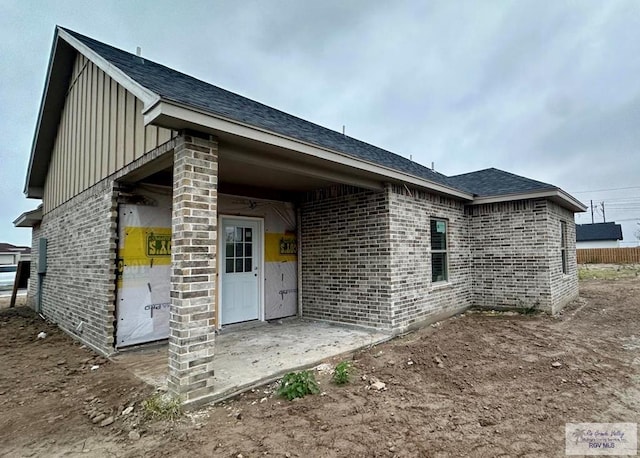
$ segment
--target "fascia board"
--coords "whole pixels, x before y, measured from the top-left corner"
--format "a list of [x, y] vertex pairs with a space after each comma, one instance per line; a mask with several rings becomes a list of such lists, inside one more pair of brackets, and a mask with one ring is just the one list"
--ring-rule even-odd
[[134, 80], [123, 71], [105, 59], [99, 54], [83, 43], [64, 30], [58, 27], [58, 35], [79, 52], [89, 59], [110, 77], [143, 102], [145, 107], [152, 106], [160, 99], [159, 95], [143, 86]]
[[38, 138], [42, 123], [45, 104], [49, 90], [49, 84], [55, 57], [57, 50], [59, 41], [58, 33], [60, 29], [56, 28], [50, 54], [45, 81], [45, 86], [42, 95], [36, 123], [34, 135], [32, 141], [30, 156], [23, 192], [28, 197], [39, 197], [32, 194], [32, 186], [30, 186], [36, 147], [38, 142]]
[[[386, 178], [428, 189], [464, 200], [470, 201], [474, 198], [471, 194], [386, 167], [296, 139], [262, 129], [217, 115], [200, 111], [163, 99], [144, 111], [145, 125], [152, 124], [159, 120], [165, 121], [178, 120], [188, 125], [201, 126], [211, 130], [224, 132], [287, 149], [376, 174]], [[169, 126], [158, 121], [158, 125], [180, 129], [179, 125]]]
[[515, 193], [502, 195], [477, 197], [472, 200], [471, 205], [477, 205], [510, 201], [543, 198], [554, 198], [560, 200], [563, 204], [563, 206], [575, 212], [585, 212], [587, 207], [567, 193], [557, 187], [553, 189], [547, 189], [539, 191], [534, 191], [522, 193]]
[[[136, 82], [120, 69], [110, 63], [104, 58], [60, 27], [56, 27], [48, 65], [45, 86], [42, 96], [35, 129], [25, 183], [23, 191], [27, 197], [42, 198], [42, 191], [41, 186], [33, 185], [34, 162], [37, 154], [47, 154], [40, 151], [48, 149], [49, 145], [43, 145], [40, 137], [45, 119], [44, 114], [49, 104], [48, 102], [53, 95], [50, 92], [50, 84], [53, 70], [61, 39], [77, 51], [89, 59], [109, 76], [142, 101], [145, 107], [152, 106], [160, 99], [158, 95]], [[45, 157], [38, 160], [47, 159]]]

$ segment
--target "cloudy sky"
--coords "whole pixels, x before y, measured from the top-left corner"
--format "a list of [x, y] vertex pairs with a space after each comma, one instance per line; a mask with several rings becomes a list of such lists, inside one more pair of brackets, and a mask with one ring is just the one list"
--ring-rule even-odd
[[[12, 228], [11, 221], [24, 211], [37, 207], [39, 201], [25, 199], [22, 191], [55, 25], [59, 24], [131, 52], [140, 46], [144, 56], [209, 82], [338, 131], [345, 125], [347, 134], [413, 159], [448, 175], [494, 167], [555, 184], [585, 202], [604, 203], [607, 220], [623, 223], [625, 241], [632, 242], [640, 217], [640, 1], [370, 1], [349, 0], [299, 1], [144, 1], [0, 0], [0, 184], [0, 241], [29, 245], [29, 230]], [[591, 222], [590, 212], [576, 217], [579, 223]], [[602, 210], [595, 211], [596, 222], [602, 221]]]

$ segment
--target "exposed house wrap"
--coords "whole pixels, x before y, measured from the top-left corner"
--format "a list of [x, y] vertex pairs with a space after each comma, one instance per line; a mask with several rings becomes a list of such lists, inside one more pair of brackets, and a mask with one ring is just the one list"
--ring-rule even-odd
[[[171, 239], [171, 194], [147, 187], [135, 191], [132, 198], [122, 198], [119, 207], [119, 255], [118, 264], [116, 346], [123, 347], [167, 338], [169, 334]], [[292, 203], [261, 199], [222, 195], [218, 198], [220, 214], [227, 215], [264, 218], [264, 319], [269, 320], [292, 316], [297, 313], [297, 250], [295, 210]]]
[[171, 194], [147, 191], [137, 191], [135, 200], [139, 203], [119, 203], [117, 300], [116, 327], [116, 346], [121, 347], [163, 339], [169, 337], [170, 284], [171, 268]]

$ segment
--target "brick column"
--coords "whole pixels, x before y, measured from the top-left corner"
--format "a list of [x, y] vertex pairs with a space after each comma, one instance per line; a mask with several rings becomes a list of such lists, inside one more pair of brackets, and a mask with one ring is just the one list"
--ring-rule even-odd
[[217, 258], [217, 186], [218, 182], [217, 143], [214, 139], [195, 136], [191, 133], [185, 133], [177, 138], [174, 154], [173, 185], [172, 252], [171, 296], [168, 387], [171, 393], [180, 396], [186, 404], [198, 400], [204, 401], [213, 391], [213, 366], [215, 331], [214, 321], [217, 287], [216, 280]]

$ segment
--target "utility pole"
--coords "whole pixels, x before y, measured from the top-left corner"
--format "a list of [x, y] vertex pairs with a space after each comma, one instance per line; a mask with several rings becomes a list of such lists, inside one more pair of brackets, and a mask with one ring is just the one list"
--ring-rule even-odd
[[594, 215], [593, 200], [590, 201], [591, 214], [592, 224], [594, 224]]
[[603, 222], [607, 223], [606, 222], [605, 209], [605, 202], [603, 202], [605, 201], [601, 202], [601, 205], [603, 217]]

